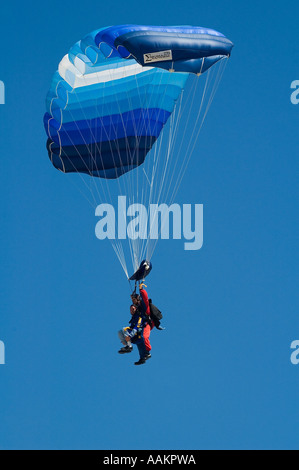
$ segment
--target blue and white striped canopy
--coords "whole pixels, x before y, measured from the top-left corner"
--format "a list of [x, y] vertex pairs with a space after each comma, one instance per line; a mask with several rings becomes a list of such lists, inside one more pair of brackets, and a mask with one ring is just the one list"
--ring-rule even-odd
[[220, 60], [230, 55], [233, 44], [220, 33], [209, 29], [189, 26], [169, 27], [123, 25], [104, 28], [93, 32], [74, 45], [60, 63], [58, 70], [54, 75], [46, 101], [47, 112], [44, 117], [44, 124], [48, 136], [47, 147], [50, 159], [56, 168], [66, 173], [78, 172], [109, 179], [117, 178], [142, 164], [147, 154], [151, 149], [172, 112], [190, 73], [202, 74]]

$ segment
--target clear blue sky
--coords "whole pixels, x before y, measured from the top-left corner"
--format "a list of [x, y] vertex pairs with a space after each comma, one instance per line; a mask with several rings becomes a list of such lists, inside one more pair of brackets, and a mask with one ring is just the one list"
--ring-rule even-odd
[[[299, 448], [298, 423], [299, 366], [290, 365], [290, 343], [299, 337], [298, 320], [298, 135], [299, 107], [290, 103], [290, 83], [299, 77], [298, 4], [289, 2], [218, 0], [150, 1], [79, 2], [53, 0], [49, 3], [10, 1], [1, 6], [1, 58], [0, 79], [6, 84], [6, 106], [0, 106], [1, 204], [1, 302], [0, 339], [5, 342], [7, 364], [0, 367], [0, 449], [178, 449]], [[177, 202], [204, 203], [204, 246], [199, 252], [184, 252], [180, 241], [161, 242], [155, 253], [153, 272], [149, 281], [150, 293], [164, 313], [166, 331], [152, 333], [153, 357], [143, 368], [132, 365], [137, 354], [118, 356], [117, 329], [126, 324], [128, 313], [128, 286], [109, 243], [99, 242], [94, 236], [95, 216], [85, 199], [48, 162], [42, 120], [45, 96], [57, 64], [72, 44], [89, 32], [103, 26], [123, 23], [158, 24], [193, 24], [219, 29], [235, 43], [235, 48], [201, 135], [200, 141], [179, 192]]]

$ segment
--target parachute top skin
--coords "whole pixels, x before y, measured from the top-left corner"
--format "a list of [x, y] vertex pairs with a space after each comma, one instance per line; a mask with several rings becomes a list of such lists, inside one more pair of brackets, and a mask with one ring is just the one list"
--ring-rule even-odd
[[47, 146], [49, 157], [54, 167], [64, 173], [84, 173], [94, 177], [109, 179], [116, 179], [143, 164], [147, 154], [152, 148], [172, 113], [190, 74], [202, 74], [219, 61], [230, 55], [233, 45], [222, 33], [206, 28], [187, 26], [156, 26], [123, 25], [106, 27], [88, 34], [74, 45], [60, 62], [58, 71], [54, 75], [46, 101], [47, 111], [44, 117], [44, 125], [48, 137]]
[[[205, 59], [208, 59], [206, 65], [208, 65], [211, 58], [229, 57], [234, 44], [221, 33], [208, 28], [188, 26], [153, 26], [131, 25], [119, 25], [110, 27], [99, 32], [95, 37], [95, 41], [100, 48], [102, 44], [109, 44], [114, 51], [110, 55], [118, 55], [124, 58], [128, 59], [133, 57], [140, 65], [145, 66], [150, 63], [157, 67], [173, 71], [177, 71], [193, 73], [202, 73], [207, 69], [204, 65]], [[162, 52], [169, 52], [162, 57], [157, 54]]]

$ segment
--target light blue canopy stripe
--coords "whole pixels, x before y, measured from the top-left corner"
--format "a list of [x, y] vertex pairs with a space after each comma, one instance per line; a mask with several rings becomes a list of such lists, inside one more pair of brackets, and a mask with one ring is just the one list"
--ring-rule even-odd
[[113, 95], [107, 97], [103, 94], [98, 98], [94, 97], [80, 102], [78, 98], [67, 105], [61, 99], [52, 100], [49, 109], [51, 116], [60, 122], [63, 117], [63, 122], [68, 122], [83, 119], [91, 119], [100, 116], [115, 115], [113, 114], [122, 113], [139, 108], [143, 105], [144, 109], [149, 108], [158, 108], [172, 112], [176, 101], [181, 92], [181, 88], [171, 85], [159, 86], [159, 91], [153, 86], [148, 86], [146, 92], [150, 97], [147, 101], [144, 94], [144, 99], [139, 99], [142, 92], [142, 88], [138, 93], [136, 90], [130, 94], [130, 107], [128, 108], [128, 98], [122, 94], [116, 94], [116, 102]]
[[123, 95], [124, 93], [141, 94], [144, 96], [149, 96], [149, 92], [145, 93], [146, 90], [142, 90], [142, 87], [152, 86], [151, 92], [154, 92], [154, 88], [158, 88], [164, 85], [175, 86], [181, 90], [185, 85], [188, 78], [188, 74], [181, 73], [171, 74], [165, 71], [157, 69], [153, 69], [140, 75], [137, 82], [136, 76], [128, 77], [104, 83], [100, 83], [74, 89], [67, 84], [60, 76], [59, 73], [55, 74], [53, 82], [46, 99], [47, 112], [50, 112], [50, 105], [53, 99], [57, 97], [69, 105], [76, 102], [80, 99], [80, 103], [84, 106], [84, 101], [96, 99], [99, 96], [105, 95], [108, 100], [110, 96], [115, 96], [115, 101], [117, 101], [119, 95]]

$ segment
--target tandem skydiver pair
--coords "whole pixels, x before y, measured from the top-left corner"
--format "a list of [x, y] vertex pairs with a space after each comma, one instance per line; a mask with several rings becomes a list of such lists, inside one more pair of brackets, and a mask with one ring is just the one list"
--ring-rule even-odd
[[[135, 288], [131, 296], [132, 303], [130, 307], [131, 318], [129, 322], [129, 326], [125, 327], [117, 333], [121, 342], [124, 346], [118, 351], [121, 354], [131, 353], [133, 349], [133, 344], [136, 344], [139, 352], [139, 360], [135, 362], [135, 365], [141, 365], [151, 358], [151, 352], [150, 335], [151, 331], [155, 326], [161, 330], [160, 323], [162, 316], [161, 312], [152, 304], [151, 299], [148, 298], [148, 294], [145, 288], [148, 287], [144, 284], [144, 280], [151, 270], [152, 266], [148, 261], [144, 260], [137, 271], [130, 279], [135, 281]], [[136, 291], [138, 281], [142, 281], [139, 285], [139, 295]]]

